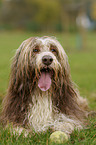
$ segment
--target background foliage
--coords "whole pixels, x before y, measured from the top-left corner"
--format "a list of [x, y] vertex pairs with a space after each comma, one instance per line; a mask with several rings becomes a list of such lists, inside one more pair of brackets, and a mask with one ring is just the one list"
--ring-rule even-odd
[[[95, 1], [93, 0], [47, 0], [49, 1], [45, 0], [0, 0], [0, 28], [3, 29], [14, 29], [12, 28], [19, 29], [23, 29], [34, 31], [60, 31], [58, 32], [63, 31], [69, 30], [70, 31], [75, 31], [77, 30], [76, 19], [78, 16], [78, 15], [83, 13], [86, 14], [88, 13], [88, 8], [90, 12], [90, 10], [89, 6], [92, 4], [96, 6], [96, 4], [92, 3]], [[92, 21], [94, 17], [94, 21], [96, 21], [96, 9], [92, 7], [91, 9], [93, 16], [94, 14], [93, 18], [91, 15], [91, 19]]]

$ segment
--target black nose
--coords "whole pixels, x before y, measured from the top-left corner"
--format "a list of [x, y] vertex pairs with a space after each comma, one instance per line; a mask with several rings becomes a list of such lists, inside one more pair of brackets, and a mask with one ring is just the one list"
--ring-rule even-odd
[[47, 65], [47, 66], [51, 64], [53, 60], [53, 59], [50, 55], [46, 55], [42, 57], [42, 60], [43, 64]]

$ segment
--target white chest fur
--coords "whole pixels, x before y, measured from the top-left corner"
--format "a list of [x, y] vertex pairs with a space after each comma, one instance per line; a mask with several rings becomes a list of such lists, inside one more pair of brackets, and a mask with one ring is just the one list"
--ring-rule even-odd
[[43, 132], [47, 130], [49, 128], [53, 128], [54, 130], [58, 130], [63, 131], [68, 134], [72, 133], [72, 132], [74, 129], [75, 128], [81, 129], [82, 128], [81, 123], [76, 120], [72, 119], [71, 120], [68, 116], [64, 115], [66, 114], [58, 113], [57, 109], [53, 107], [52, 102], [51, 96], [50, 93], [46, 92], [41, 95], [39, 93], [38, 97], [37, 95], [32, 96], [32, 100], [33, 104], [34, 105], [30, 104], [28, 114], [28, 118], [30, 129], [31, 129], [36, 132]]
[[52, 116], [52, 101], [50, 95], [49, 96], [47, 91], [47, 93], [43, 95], [40, 95], [36, 96], [36, 95], [32, 97], [32, 99], [33, 105], [30, 104], [28, 116], [29, 124], [34, 130], [35, 132], [39, 132], [47, 130], [50, 126], [52, 126], [53, 119]]

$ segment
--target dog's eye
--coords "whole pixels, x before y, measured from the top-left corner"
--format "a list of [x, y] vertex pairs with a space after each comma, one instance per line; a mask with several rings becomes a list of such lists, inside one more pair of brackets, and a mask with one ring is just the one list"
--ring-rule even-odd
[[51, 45], [50, 47], [50, 51], [53, 53], [56, 53], [57, 55], [57, 51], [55, 46]]
[[33, 48], [33, 52], [38, 52], [39, 50], [35, 48], [34, 50]]
[[34, 53], [38, 53], [40, 50], [38, 46], [36, 46], [33, 50]]
[[52, 52], [56, 52], [56, 50], [55, 49], [51, 49]]

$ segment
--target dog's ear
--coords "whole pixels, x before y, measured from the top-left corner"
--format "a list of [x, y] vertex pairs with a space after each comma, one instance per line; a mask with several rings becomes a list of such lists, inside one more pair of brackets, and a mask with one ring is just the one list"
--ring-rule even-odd
[[[25, 40], [20, 46], [17, 50], [12, 63], [10, 77], [8, 89], [6, 97], [4, 98], [3, 105], [3, 110], [2, 114], [3, 116], [3, 120], [7, 120], [18, 123], [22, 122], [23, 119], [24, 121], [25, 112], [26, 114], [29, 99], [31, 90], [32, 89], [32, 84], [33, 80], [31, 80], [32, 78], [33, 76], [32, 71], [32, 67], [30, 68], [28, 64], [27, 65], [29, 58], [28, 59], [30, 51], [30, 46], [32, 42], [33, 38], [28, 38], [30, 39]], [[29, 77], [30, 74], [32, 77]], [[30, 72], [31, 70], [31, 74]]]

